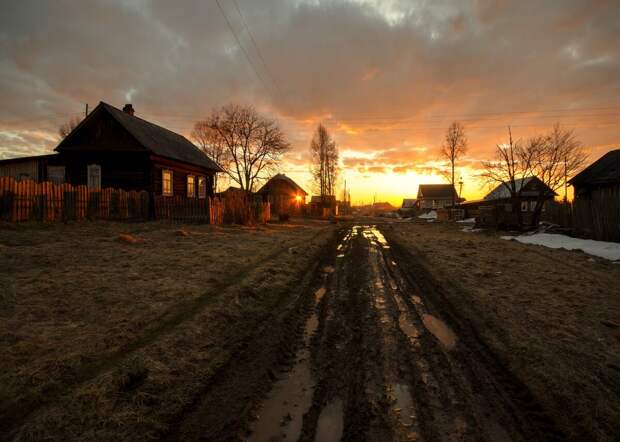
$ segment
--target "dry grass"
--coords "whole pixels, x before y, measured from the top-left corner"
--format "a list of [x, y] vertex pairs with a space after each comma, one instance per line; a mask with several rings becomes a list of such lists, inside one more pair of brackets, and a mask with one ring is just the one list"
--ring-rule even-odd
[[397, 242], [422, 253], [432, 273], [449, 288], [446, 293], [461, 316], [470, 319], [490, 348], [510, 365], [511, 369], [533, 392], [564, 428], [569, 429], [572, 439], [580, 439], [586, 436], [600, 440], [612, 440], [620, 431], [620, 328], [609, 327], [606, 322], [617, 323], [620, 316], [620, 267], [602, 259], [593, 259], [584, 253], [550, 249], [502, 240], [493, 235], [460, 232], [454, 225], [436, 223], [423, 225], [403, 223], [393, 225], [392, 234]]
[[[0, 409], [14, 412], [15, 405], [34, 408], [38, 412], [27, 416], [20, 433], [28, 439], [51, 438], [109, 439], [122, 437], [147, 439], [165, 430], [169, 418], [185, 405], [202, 380], [229, 357], [228, 339], [231, 325], [256, 322], [287, 295], [287, 289], [310, 264], [309, 260], [331, 236], [334, 227], [324, 224], [247, 227], [179, 226], [156, 223], [127, 224], [117, 223], [85, 223], [76, 225], [22, 226], [0, 226], [0, 352]], [[118, 241], [120, 234], [143, 240], [137, 243]]]

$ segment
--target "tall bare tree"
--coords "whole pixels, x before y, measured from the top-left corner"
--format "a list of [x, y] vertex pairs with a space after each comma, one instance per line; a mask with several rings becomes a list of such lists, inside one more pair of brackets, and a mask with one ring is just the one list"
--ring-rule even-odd
[[[447, 160], [450, 163], [451, 173], [449, 177], [450, 184], [456, 189], [455, 176], [455, 166], [456, 162], [467, 150], [467, 140], [464, 128], [462, 124], [455, 121], [449, 127], [445, 136], [445, 141], [440, 151], [443, 158]], [[452, 207], [455, 207], [455, 195], [452, 191]]]
[[58, 132], [60, 139], [61, 140], [67, 137], [77, 126], [81, 121], [82, 120], [78, 117], [73, 117], [59, 127]]
[[[218, 131], [211, 127], [208, 120], [203, 120], [195, 123], [194, 128], [191, 134], [191, 137], [206, 154], [219, 165], [225, 169], [230, 165], [230, 156], [225, 141]], [[218, 174], [214, 174], [213, 188], [218, 192]]]
[[262, 116], [251, 106], [240, 106], [231, 104], [214, 111], [206, 121], [207, 125], [221, 142], [224, 148], [223, 157], [225, 161], [221, 165], [231, 180], [238, 184], [242, 190], [253, 191], [255, 183], [260, 180], [266, 178], [276, 164], [280, 161], [283, 154], [291, 147], [286, 140], [283, 132], [275, 121]]
[[319, 124], [310, 144], [311, 158], [311, 171], [316, 188], [318, 191], [323, 201], [326, 196], [335, 195], [335, 188], [340, 169], [338, 163], [339, 157], [337, 146], [335, 142], [325, 127], [321, 124]]

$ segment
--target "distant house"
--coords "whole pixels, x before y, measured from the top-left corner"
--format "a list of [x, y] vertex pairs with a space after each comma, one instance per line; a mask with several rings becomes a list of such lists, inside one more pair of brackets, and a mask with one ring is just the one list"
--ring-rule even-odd
[[616, 149], [608, 152], [571, 179], [568, 182], [573, 186], [575, 199], [584, 200], [600, 199], [612, 197], [620, 201], [620, 149]]
[[271, 207], [272, 214], [280, 216], [285, 215], [296, 215], [300, 214], [306, 200], [307, 192], [289, 177], [282, 173], [278, 173], [267, 181], [257, 192], [257, 195], [261, 196], [264, 202], [269, 202]]
[[375, 212], [385, 212], [394, 211], [396, 207], [392, 206], [389, 202], [374, 202], [372, 206], [372, 210]]
[[[135, 116], [133, 106], [129, 103], [121, 110], [101, 101], [98, 106], [55, 148], [57, 154], [34, 158], [30, 157], [0, 162], [0, 169], [30, 168], [31, 172], [18, 172], [38, 181], [50, 180], [95, 188], [113, 187], [128, 190], [144, 190], [156, 195], [170, 196], [177, 195], [194, 198], [203, 198], [213, 194], [213, 175], [223, 170], [198, 148], [183, 136]], [[36, 167], [39, 171], [35, 174]]]
[[416, 199], [403, 199], [403, 201], [401, 207], [398, 211], [401, 215], [405, 216], [409, 216], [414, 215], [418, 207]]
[[[478, 224], [489, 225], [514, 225], [516, 222], [516, 216], [513, 211], [513, 201], [511, 197], [511, 192], [508, 188], [509, 184], [499, 184], [482, 199], [463, 202], [458, 206], [465, 211], [465, 218], [475, 217]], [[541, 198], [546, 201], [552, 200], [557, 194], [540, 180], [538, 177], [527, 177], [529, 178], [515, 180], [515, 189], [519, 194], [518, 203], [520, 210], [522, 220], [524, 224], [530, 224], [538, 199]], [[545, 209], [545, 205], [543, 205], [543, 212]]]
[[419, 208], [423, 210], [428, 210], [448, 207], [452, 205], [453, 197], [456, 204], [462, 200], [458, 196], [454, 186], [450, 184], [420, 184], [418, 191], [417, 198]]

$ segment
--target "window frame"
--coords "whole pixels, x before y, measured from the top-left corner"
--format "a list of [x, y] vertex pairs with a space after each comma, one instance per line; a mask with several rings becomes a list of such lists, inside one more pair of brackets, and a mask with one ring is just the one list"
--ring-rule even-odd
[[[101, 165], [97, 164], [88, 164], [87, 167], [87, 185], [88, 189], [100, 190], [102, 186], [102, 170]], [[91, 171], [95, 171], [93, 170], [98, 170], [97, 177], [97, 183], [91, 185]]]
[[[174, 191], [173, 190], [173, 185], [174, 175], [173, 170], [169, 169], [162, 169], [162, 196], [173, 196]], [[169, 183], [169, 188], [167, 192], [166, 190], [166, 184], [165, 186], [166, 181], [170, 182]], [[169, 180], [167, 180], [166, 179], [166, 174], [169, 174]]]
[[[195, 198], [196, 196], [196, 176], [189, 174], [186, 177], [186, 196], [189, 198]], [[190, 181], [191, 183], [191, 194], [190, 191]]]
[[207, 194], [207, 184], [206, 177], [204, 176], [198, 176], [197, 178], [198, 198], [201, 199], [205, 199]]
[[530, 207], [530, 202], [527, 200], [522, 200], [521, 203], [521, 208], [520, 206], [521, 212], [528, 212]]

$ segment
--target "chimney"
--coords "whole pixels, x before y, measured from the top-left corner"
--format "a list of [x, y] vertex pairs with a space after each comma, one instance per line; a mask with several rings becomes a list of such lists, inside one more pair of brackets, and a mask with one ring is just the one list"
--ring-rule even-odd
[[128, 103], [127, 105], [126, 103], [122, 110], [126, 113], [132, 116], [134, 116], [134, 109], [131, 103]]

